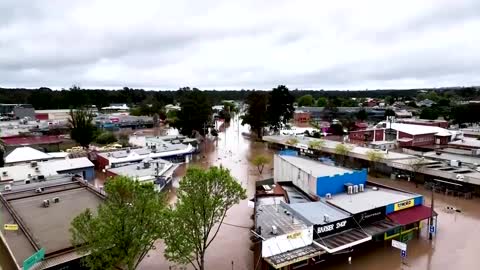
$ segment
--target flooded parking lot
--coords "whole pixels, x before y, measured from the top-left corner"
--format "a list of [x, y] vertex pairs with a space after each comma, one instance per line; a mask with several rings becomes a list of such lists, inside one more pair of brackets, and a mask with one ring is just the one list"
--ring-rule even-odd
[[[363, 269], [367, 270], [394, 269], [426, 269], [430, 270], [467, 269], [479, 269], [480, 267], [476, 261], [477, 251], [480, 245], [480, 199], [469, 200], [435, 193], [435, 209], [438, 213], [438, 233], [432, 241], [428, 240], [428, 233], [425, 223], [419, 239], [415, 238], [408, 243], [407, 257], [404, 264], [401, 263], [400, 251], [392, 247], [390, 241], [372, 249], [360, 251], [356, 250], [353, 254], [343, 254], [334, 265], [325, 265], [319, 264], [315, 269], [342, 270]], [[204, 167], [212, 165], [221, 165], [230, 169], [232, 173], [242, 184], [247, 190], [250, 199], [254, 194], [254, 182], [258, 179], [271, 176], [271, 167], [265, 169], [261, 178], [253, 166], [249, 165], [248, 158], [259, 153], [274, 155], [263, 143], [253, 142], [241, 135], [247, 129], [234, 120], [225, 132], [220, 132], [218, 142], [213, 142], [207, 145], [204, 153], [200, 154], [194, 162], [182, 167], [178, 174], [180, 179], [187, 166], [198, 165]], [[250, 250], [249, 227], [253, 224], [251, 217], [253, 210], [247, 207], [247, 202], [243, 201], [229, 211], [226, 221], [217, 238], [207, 252], [207, 269], [232, 269], [232, 260], [234, 269], [254, 269], [253, 254]], [[174, 265], [163, 258], [161, 242], [156, 250], [151, 252], [150, 257], [146, 258], [141, 265], [141, 269], [166, 269]], [[421, 186], [417, 188], [410, 182], [386, 179], [369, 179], [406, 190], [423, 194], [425, 198], [425, 204], [430, 205], [430, 191], [426, 190]], [[447, 206], [459, 209], [461, 212], [450, 212], [446, 210]], [[352, 257], [351, 265], [348, 262], [348, 256]], [[174, 191], [172, 191], [172, 200], [174, 200]]]

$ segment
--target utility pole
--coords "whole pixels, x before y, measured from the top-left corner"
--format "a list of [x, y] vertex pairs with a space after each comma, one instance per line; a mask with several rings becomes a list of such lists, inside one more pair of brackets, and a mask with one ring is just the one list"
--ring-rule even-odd
[[433, 233], [431, 228], [433, 225], [434, 207], [434, 203], [435, 183], [433, 183], [431, 191], [431, 215], [429, 221], [429, 229], [428, 227], [429, 233], [429, 240], [432, 240], [433, 236]]

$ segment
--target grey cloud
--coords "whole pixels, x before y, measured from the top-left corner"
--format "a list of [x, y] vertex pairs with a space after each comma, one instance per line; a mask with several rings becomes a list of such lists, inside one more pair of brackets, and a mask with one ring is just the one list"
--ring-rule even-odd
[[[361, 89], [367, 84], [375, 84], [380, 88], [396, 82], [412, 82], [435, 85], [439, 82], [458, 85], [480, 83], [472, 72], [480, 69], [480, 50], [475, 46], [480, 40], [473, 31], [480, 23], [480, 1], [471, 0], [453, 1], [431, 1], [437, 5], [416, 5], [416, 1], [404, 1], [398, 4], [399, 10], [369, 10], [376, 5], [375, 0], [364, 1], [357, 12], [334, 3], [328, 4], [305, 0], [300, 3], [288, 1], [265, 1], [258, 5], [252, 0], [230, 2], [210, 0], [201, 3], [182, 1], [179, 5], [166, 2], [161, 5], [146, 1], [138, 2], [147, 11], [151, 5], [152, 11], [148, 18], [135, 11], [111, 9], [100, 10], [90, 17], [84, 15], [100, 1], [47, 1], [5, 0], [0, 3], [0, 83], [12, 86], [45, 86], [68, 87], [74, 83], [89, 87], [119, 87], [123, 86], [176, 89], [180, 85], [190, 84], [202, 88], [258, 88], [267, 89], [277, 84], [285, 84], [293, 88], [343, 88], [352, 86]], [[395, 21], [383, 24], [376, 16], [383, 12], [393, 12]], [[125, 18], [118, 17], [116, 12], [124, 12]], [[317, 17], [312, 10], [322, 11]]]

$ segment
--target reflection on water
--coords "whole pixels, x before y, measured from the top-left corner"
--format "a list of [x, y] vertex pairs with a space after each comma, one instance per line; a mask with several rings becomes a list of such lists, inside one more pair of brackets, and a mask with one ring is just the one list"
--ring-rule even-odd
[[[408, 255], [405, 266], [400, 263], [400, 251], [391, 247], [390, 241], [371, 250], [356, 251], [353, 255], [339, 255], [339, 261], [334, 265], [319, 265], [313, 269], [342, 270], [363, 269], [367, 270], [416, 269], [442, 270], [453, 269], [480, 269], [476, 261], [480, 240], [480, 199], [466, 200], [456, 197], [436, 195], [435, 209], [439, 213], [438, 222], [438, 234], [431, 243], [428, 239], [425, 224], [420, 238], [411, 240], [408, 244]], [[273, 155], [272, 151], [263, 143], [250, 141], [240, 133], [249, 131], [247, 127], [241, 126], [237, 119], [233, 119], [229, 126], [218, 126], [220, 132], [217, 140], [210, 140], [204, 143], [202, 153], [196, 156], [192, 163], [183, 165], [179, 168], [169, 196], [171, 202], [175, 200], [175, 190], [178, 186], [178, 182], [188, 166], [200, 166], [206, 168], [213, 165], [221, 165], [231, 170], [232, 175], [247, 189], [248, 199], [254, 195], [254, 184], [257, 179], [271, 177], [272, 171], [271, 166], [265, 169], [262, 177], [258, 176], [258, 171], [247, 162], [251, 157], [260, 153], [264, 154]], [[216, 239], [209, 248], [206, 255], [207, 269], [232, 269], [232, 260], [236, 269], [254, 269], [253, 254], [250, 250], [249, 227], [253, 225], [251, 218], [253, 211], [247, 207], [247, 202], [243, 201], [238, 205], [232, 207]], [[163, 247], [160, 241], [155, 249], [142, 263], [140, 269], [167, 269], [174, 264], [167, 262], [163, 257]], [[421, 188], [416, 188], [408, 182], [402, 182], [385, 179], [374, 179], [377, 181], [415, 192], [424, 194], [426, 203], [430, 202], [429, 192]], [[443, 211], [446, 206], [452, 206], [462, 209], [462, 213], [451, 214]], [[348, 256], [352, 256], [352, 264], [348, 264]]]

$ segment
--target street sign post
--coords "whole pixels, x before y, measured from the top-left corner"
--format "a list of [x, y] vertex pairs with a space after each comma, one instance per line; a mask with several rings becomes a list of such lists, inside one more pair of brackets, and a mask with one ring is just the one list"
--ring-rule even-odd
[[4, 224], [4, 230], [14, 231], [18, 230], [18, 224]]
[[394, 247], [403, 251], [406, 251], [407, 249], [407, 244], [396, 240], [392, 240], [392, 247]]
[[45, 250], [46, 249], [42, 248], [24, 261], [23, 264], [23, 270], [28, 270], [34, 265], [38, 262], [42, 261], [44, 258], [45, 254]]

